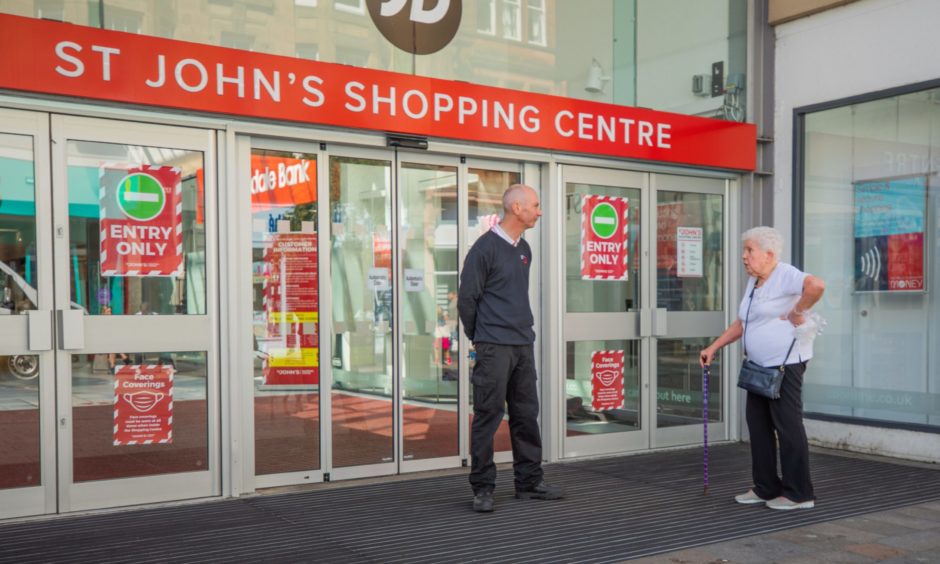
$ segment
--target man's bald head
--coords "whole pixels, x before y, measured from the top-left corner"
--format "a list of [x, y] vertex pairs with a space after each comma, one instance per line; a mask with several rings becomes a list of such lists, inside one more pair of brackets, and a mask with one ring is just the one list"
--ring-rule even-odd
[[505, 214], [510, 214], [513, 208], [513, 204], [518, 203], [523, 206], [527, 197], [531, 194], [535, 194], [534, 189], [524, 184], [513, 184], [503, 193], [502, 203]]

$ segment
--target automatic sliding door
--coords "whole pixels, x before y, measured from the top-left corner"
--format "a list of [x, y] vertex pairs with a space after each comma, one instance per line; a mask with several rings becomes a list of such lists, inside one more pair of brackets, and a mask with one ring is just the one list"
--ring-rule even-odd
[[400, 155], [398, 173], [398, 245], [400, 260], [399, 296], [400, 310], [400, 383], [402, 455], [402, 471], [459, 466], [459, 371], [460, 359], [457, 335], [456, 298], [458, 279], [458, 169], [453, 158], [437, 159], [424, 155]]
[[395, 279], [393, 275], [392, 162], [390, 152], [338, 151], [329, 160], [332, 321], [330, 336], [332, 340], [331, 435], [332, 476], [342, 478], [396, 473], [395, 440], [396, 389], [393, 378], [394, 360], [393, 337]]
[[[319, 246], [318, 163], [316, 149], [302, 144], [265, 140], [251, 149], [251, 269], [253, 296], [252, 308], [254, 440], [254, 468], [257, 488], [321, 480], [321, 367], [319, 269]], [[244, 190], [239, 196], [248, 197]]]

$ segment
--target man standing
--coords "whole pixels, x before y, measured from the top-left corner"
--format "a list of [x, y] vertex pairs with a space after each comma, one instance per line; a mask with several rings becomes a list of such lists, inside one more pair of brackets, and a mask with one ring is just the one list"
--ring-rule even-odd
[[516, 184], [509, 187], [503, 195], [504, 216], [501, 222], [479, 238], [468, 253], [461, 276], [458, 298], [458, 310], [465, 332], [476, 349], [476, 363], [472, 374], [474, 411], [471, 435], [471, 471], [469, 479], [474, 493], [473, 510], [481, 512], [493, 512], [496, 468], [493, 458], [494, 436], [504, 416], [504, 405], [508, 405], [516, 498], [559, 499], [565, 495], [562, 488], [544, 483], [541, 462], [541, 442], [538, 418], [539, 407], [533, 345], [535, 339], [534, 320], [528, 298], [529, 276], [532, 257], [531, 248], [522, 237], [525, 230], [534, 227], [542, 213], [537, 193], [529, 186]]

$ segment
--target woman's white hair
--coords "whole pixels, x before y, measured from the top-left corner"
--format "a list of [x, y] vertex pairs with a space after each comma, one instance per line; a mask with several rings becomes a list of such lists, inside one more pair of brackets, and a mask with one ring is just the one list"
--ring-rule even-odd
[[783, 236], [775, 228], [764, 226], [760, 226], [749, 229], [742, 234], [742, 241], [754, 241], [763, 251], [772, 251], [777, 259], [780, 259], [784, 246]]

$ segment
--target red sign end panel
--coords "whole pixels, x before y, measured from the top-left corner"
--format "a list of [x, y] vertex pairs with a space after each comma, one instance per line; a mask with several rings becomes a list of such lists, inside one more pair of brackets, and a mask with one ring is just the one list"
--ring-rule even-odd
[[215, 113], [381, 131], [387, 131], [551, 150], [749, 171], [756, 167], [756, 129], [754, 125], [594, 102], [277, 56], [0, 14], [0, 88]]

